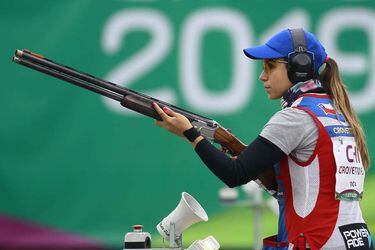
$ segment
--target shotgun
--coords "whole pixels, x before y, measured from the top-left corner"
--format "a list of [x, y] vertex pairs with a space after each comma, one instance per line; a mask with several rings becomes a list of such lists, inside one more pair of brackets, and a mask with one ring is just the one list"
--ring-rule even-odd
[[[81, 87], [117, 101], [124, 107], [144, 115], [160, 121], [162, 119], [152, 106], [153, 102], [157, 103], [161, 108], [166, 107], [185, 116], [197, 130], [201, 131], [201, 135], [210, 141], [220, 144], [222, 148], [233, 156], [239, 155], [244, 149], [247, 146], [230, 132], [215, 121], [206, 117], [193, 113], [175, 106], [152, 97], [118, 85], [72, 68], [55, 62], [41, 55], [32, 52], [28, 50], [16, 50], [13, 61], [19, 64]], [[258, 176], [256, 182], [273, 196], [276, 194], [277, 186], [274, 172], [272, 168], [268, 171]]]

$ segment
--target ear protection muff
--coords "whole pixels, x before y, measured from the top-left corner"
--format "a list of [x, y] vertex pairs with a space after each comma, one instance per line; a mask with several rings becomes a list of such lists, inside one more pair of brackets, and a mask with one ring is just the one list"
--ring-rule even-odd
[[294, 84], [306, 81], [310, 79], [316, 78], [314, 66], [314, 54], [307, 50], [306, 41], [304, 32], [302, 28], [296, 29], [290, 29], [291, 34], [293, 42], [294, 49], [295, 50], [288, 55], [288, 63], [287, 67], [288, 77], [290, 81]]

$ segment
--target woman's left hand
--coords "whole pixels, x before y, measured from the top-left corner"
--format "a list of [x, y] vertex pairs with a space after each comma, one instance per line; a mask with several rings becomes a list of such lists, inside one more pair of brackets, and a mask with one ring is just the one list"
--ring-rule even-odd
[[161, 116], [162, 120], [163, 121], [156, 121], [156, 125], [157, 125], [164, 128], [170, 132], [171, 132], [179, 136], [184, 137], [183, 132], [193, 127], [189, 120], [186, 117], [179, 113], [175, 112], [167, 107], [165, 107], [162, 109], [155, 103], [153, 103], [153, 106], [157, 113]]

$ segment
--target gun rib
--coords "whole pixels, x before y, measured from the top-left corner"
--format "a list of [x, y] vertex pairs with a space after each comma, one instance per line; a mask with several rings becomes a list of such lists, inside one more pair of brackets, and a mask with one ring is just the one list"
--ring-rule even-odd
[[75, 85], [100, 94], [112, 99], [120, 102], [123, 98], [123, 96], [108, 90], [95, 85], [90, 84], [80, 79], [78, 79], [70, 75], [68, 75], [62, 72], [60, 72], [44, 66], [30, 61], [16, 56], [14, 56], [13, 61], [17, 63], [33, 69], [49, 75], [57, 78], [71, 83]]

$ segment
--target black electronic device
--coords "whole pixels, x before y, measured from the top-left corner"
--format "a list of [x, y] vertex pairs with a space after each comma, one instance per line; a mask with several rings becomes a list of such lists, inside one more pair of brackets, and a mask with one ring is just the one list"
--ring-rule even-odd
[[289, 80], [294, 84], [300, 82], [304, 82], [310, 79], [316, 78], [316, 75], [314, 67], [314, 54], [308, 51], [306, 41], [305, 34], [302, 28], [296, 29], [290, 29], [291, 34], [293, 42], [294, 51], [288, 55], [288, 63], [287, 67]]

